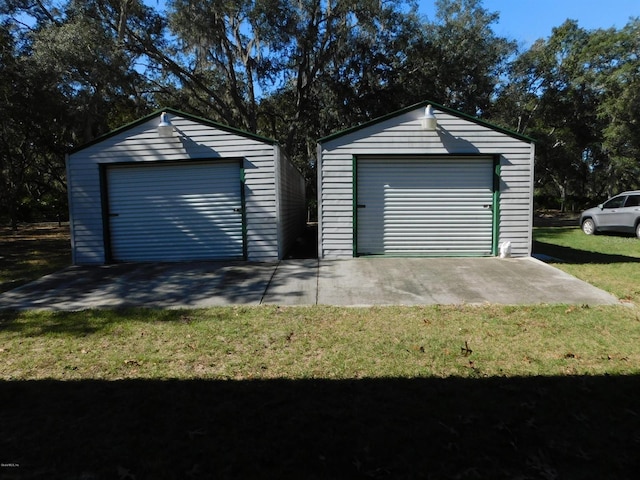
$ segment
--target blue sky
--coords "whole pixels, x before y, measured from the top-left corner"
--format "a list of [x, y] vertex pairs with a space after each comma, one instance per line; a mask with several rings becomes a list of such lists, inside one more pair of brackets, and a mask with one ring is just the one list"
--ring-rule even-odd
[[[529, 47], [537, 38], [546, 38], [551, 35], [553, 27], [559, 26], [567, 19], [572, 19], [578, 21], [579, 26], [589, 30], [593, 29], [614, 27], [621, 28], [628, 23], [630, 17], [640, 17], [640, 0], [484, 0], [483, 5], [486, 10], [500, 13], [500, 22], [493, 27], [496, 34], [518, 41], [524, 47]], [[420, 14], [434, 20], [435, 16], [434, 0], [419, 0]]]
[[[550, 37], [553, 28], [561, 25], [567, 19], [577, 20], [580, 26], [587, 29], [607, 28], [612, 27], [621, 28], [628, 23], [630, 17], [640, 17], [640, 0], [482, 0], [483, 7], [492, 12], [500, 12], [500, 22], [493, 27], [496, 34], [518, 41], [525, 48], [530, 46], [537, 39]], [[435, 0], [418, 0], [420, 14], [430, 19], [435, 19]], [[167, 0], [143, 0], [148, 4], [157, 8], [163, 8]]]

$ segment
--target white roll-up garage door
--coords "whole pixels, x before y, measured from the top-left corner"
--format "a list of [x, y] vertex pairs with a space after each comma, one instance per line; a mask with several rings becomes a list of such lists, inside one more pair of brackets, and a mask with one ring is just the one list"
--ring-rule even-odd
[[240, 161], [212, 161], [199, 163], [108, 166], [106, 172], [111, 256], [113, 261], [170, 261], [236, 259], [243, 259], [243, 226]]
[[450, 255], [454, 256], [473, 255], [491, 255], [493, 240], [493, 157], [461, 157], [415, 158], [387, 157], [383, 158], [358, 158], [356, 162], [357, 230], [356, 254], [361, 255]]

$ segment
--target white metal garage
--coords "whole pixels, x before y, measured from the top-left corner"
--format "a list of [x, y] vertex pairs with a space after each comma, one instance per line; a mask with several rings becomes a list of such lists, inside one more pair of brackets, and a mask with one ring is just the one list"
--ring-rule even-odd
[[362, 255], [496, 256], [502, 244], [510, 244], [512, 256], [527, 256], [531, 254], [533, 205], [533, 174], [535, 147], [532, 139], [445, 107], [424, 102], [319, 140], [317, 152], [318, 178], [318, 253], [320, 258], [344, 258]]
[[239, 161], [212, 161], [204, 163], [138, 165], [134, 164], [109, 166], [106, 171], [107, 182], [109, 233], [111, 257], [114, 261], [167, 261], [209, 259], [242, 259], [244, 253], [243, 230], [243, 208]]
[[494, 194], [493, 187], [494, 161], [492, 157], [442, 157], [397, 158], [391, 157], [356, 158], [357, 207], [355, 212], [357, 228], [356, 255], [385, 254], [436, 255], [492, 255]]
[[67, 155], [67, 183], [69, 202], [73, 264], [98, 264], [127, 261], [171, 261], [241, 259], [256, 261], [275, 261], [284, 257], [304, 228], [307, 216], [304, 178], [283, 153], [275, 141], [174, 110], [164, 109], [125, 126], [76, 149]]

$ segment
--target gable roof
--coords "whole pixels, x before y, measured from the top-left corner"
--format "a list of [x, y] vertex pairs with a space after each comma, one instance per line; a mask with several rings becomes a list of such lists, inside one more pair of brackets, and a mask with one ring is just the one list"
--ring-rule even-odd
[[170, 108], [161, 108], [148, 115], [100, 136], [86, 143], [72, 149], [67, 152], [71, 155], [84, 149], [97, 144], [109, 138], [124, 132], [137, 126], [147, 122], [152, 119], [159, 116], [164, 112], [177, 116], [208, 126], [231, 133], [272, 145], [277, 145], [277, 141], [272, 139], [239, 129], [230, 126], [189, 114]]
[[535, 143], [535, 140], [527, 136], [493, 124], [475, 117], [430, 101], [424, 101], [363, 123], [359, 125], [329, 135], [319, 139], [317, 143], [322, 143], [333, 140], [352, 133], [361, 130], [404, 114], [419, 108], [424, 108], [429, 104], [435, 109], [445, 112], [452, 115], [505, 134], [528, 143]]

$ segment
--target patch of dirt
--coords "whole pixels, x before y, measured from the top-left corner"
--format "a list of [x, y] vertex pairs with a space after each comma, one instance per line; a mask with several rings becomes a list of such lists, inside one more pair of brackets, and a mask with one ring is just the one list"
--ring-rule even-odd
[[577, 227], [581, 213], [571, 212], [561, 212], [557, 210], [542, 210], [534, 212], [534, 227]]
[[19, 225], [17, 230], [14, 231], [10, 226], [0, 226], [0, 243], [27, 240], [58, 239], [69, 239], [69, 226], [67, 222], [60, 225], [57, 223], [47, 223], [23, 224]]
[[56, 223], [21, 224], [15, 232], [10, 226], [0, 226], [0, 292], [11, 289], [69, 265], [71, 261], [70, 237], [68, 224], [59, 225]]

